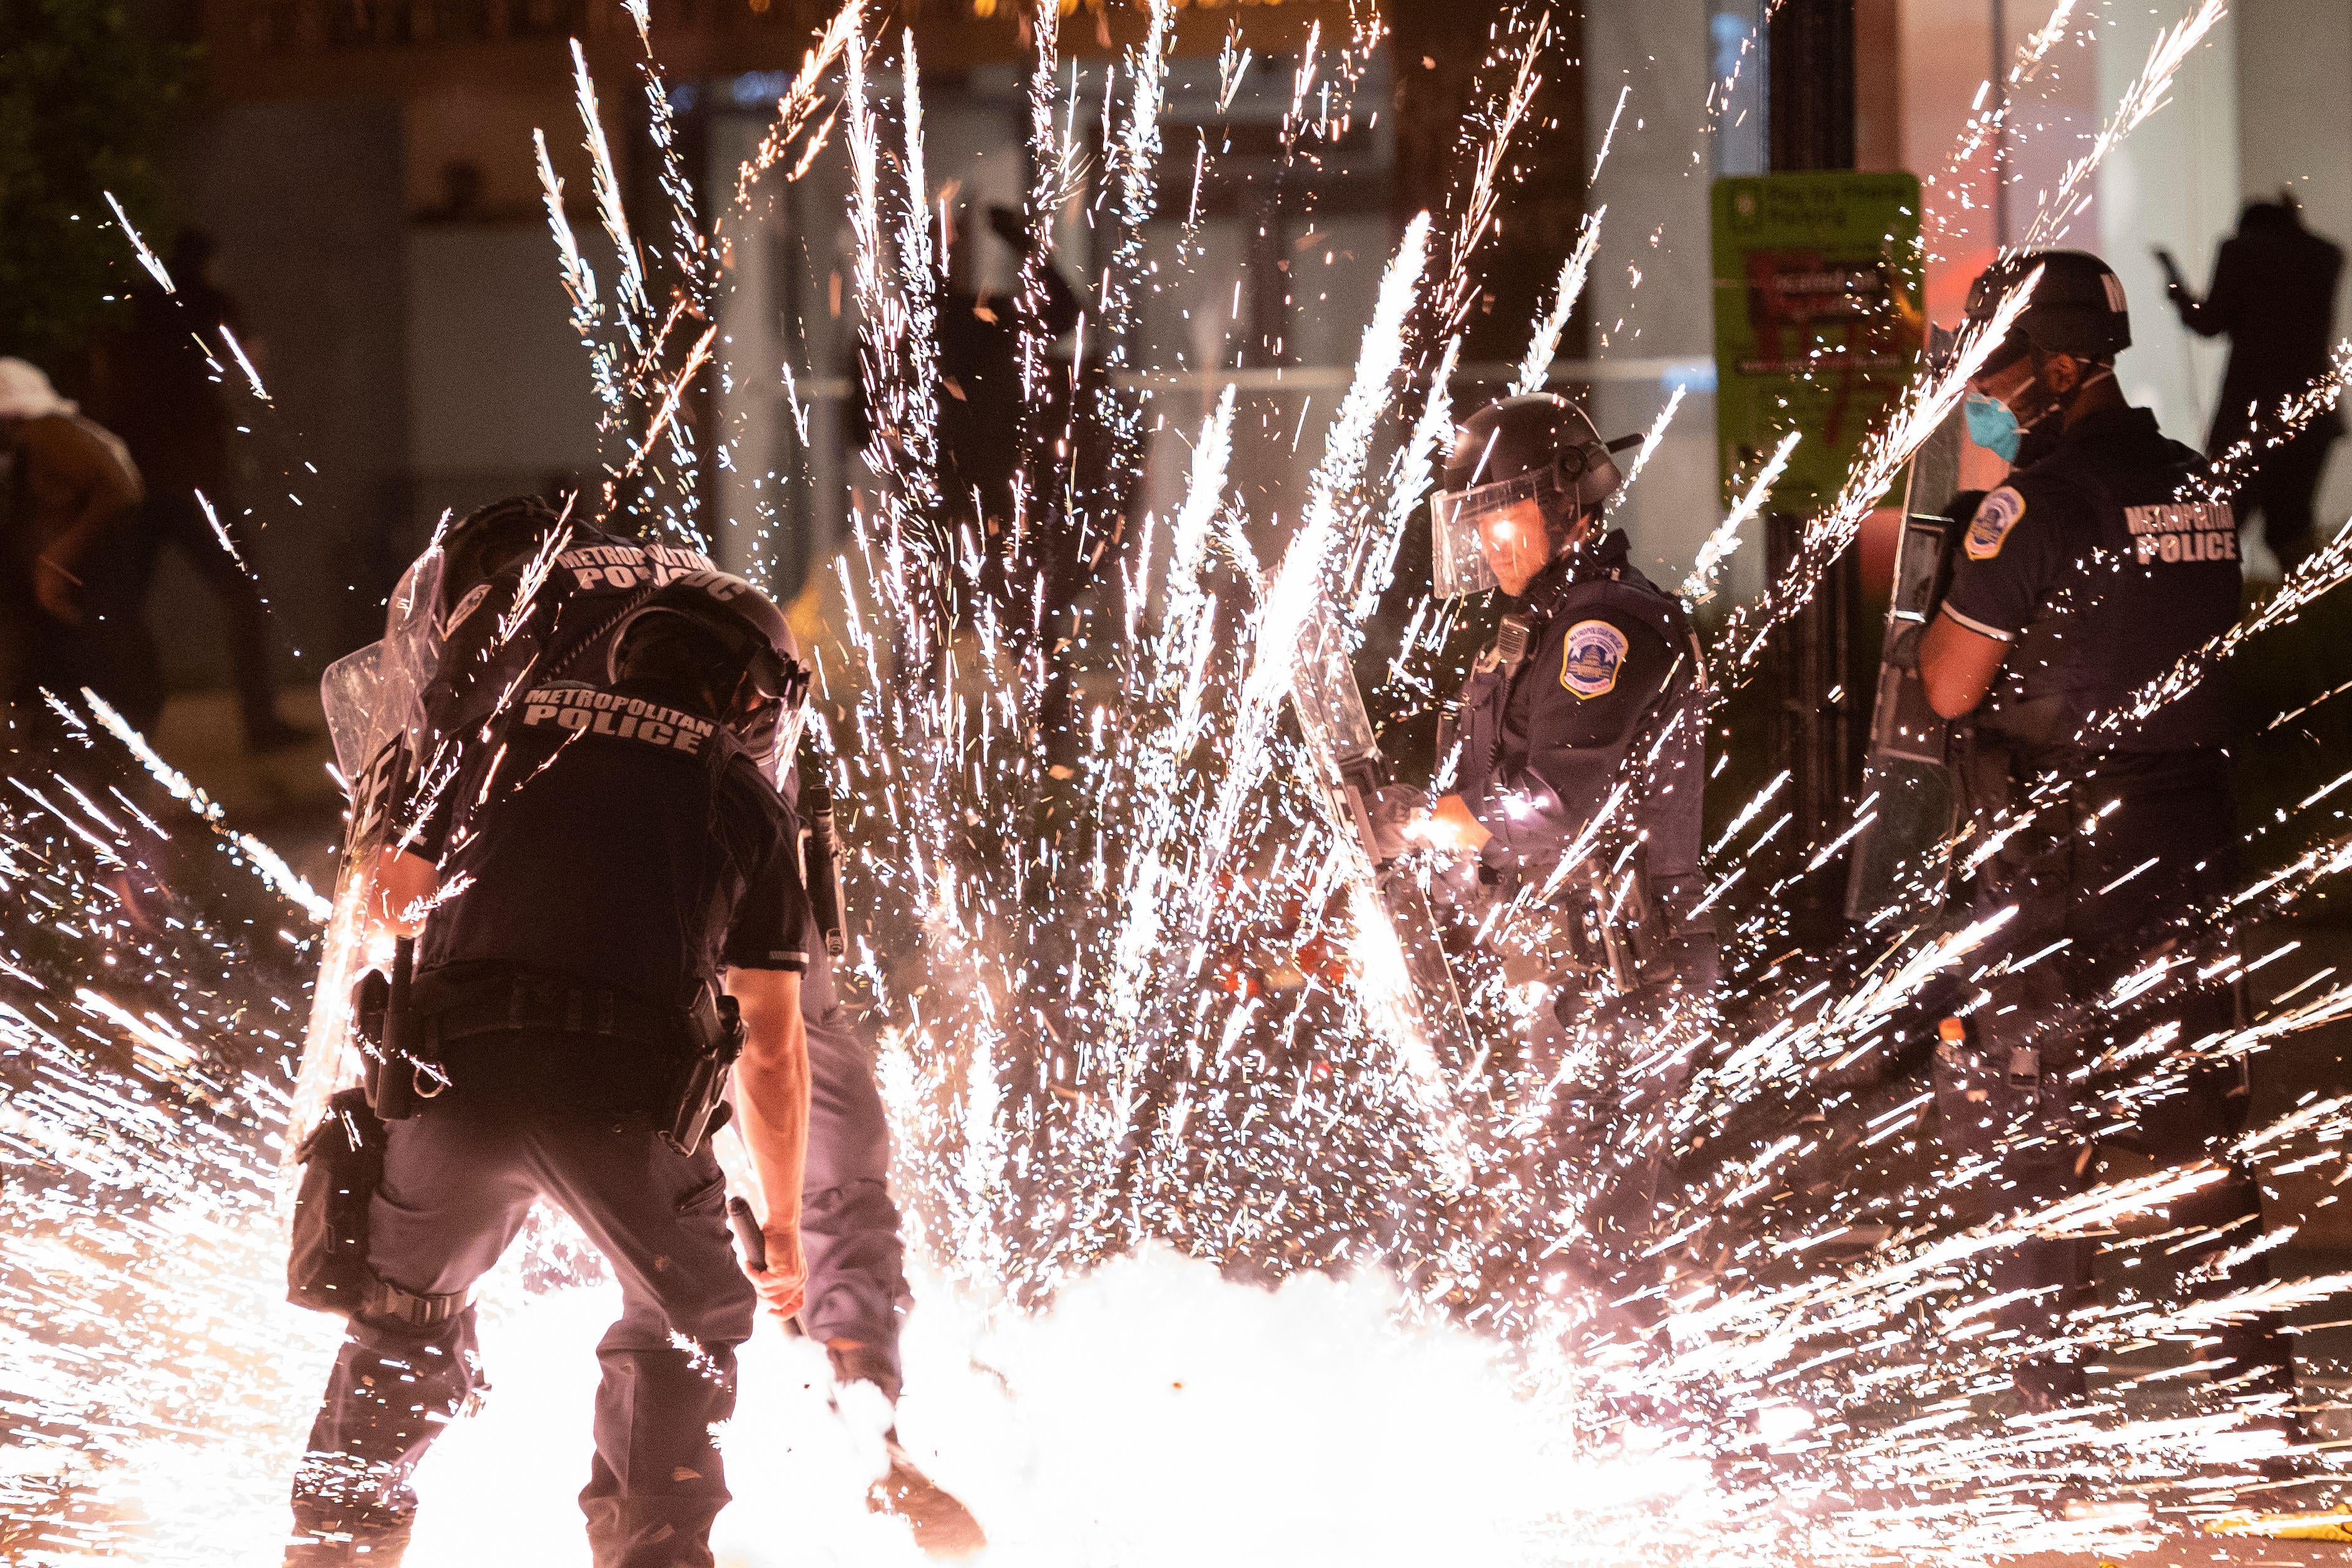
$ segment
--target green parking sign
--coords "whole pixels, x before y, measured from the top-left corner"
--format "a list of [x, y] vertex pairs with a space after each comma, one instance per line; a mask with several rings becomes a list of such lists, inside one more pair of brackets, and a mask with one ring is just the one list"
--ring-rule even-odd
[[1803, 436], [1773, 494], [1773, 510], [1812, 511], [1837, 494], [1863, 443], [1909, 380], [1925, 341], [1919, 182], [1911, 174], [1834, 171], [1717, 179], [1712, 189], [1712, 242], [1719, 448], [1727, 494], [1746, 483], [1789, 430]]

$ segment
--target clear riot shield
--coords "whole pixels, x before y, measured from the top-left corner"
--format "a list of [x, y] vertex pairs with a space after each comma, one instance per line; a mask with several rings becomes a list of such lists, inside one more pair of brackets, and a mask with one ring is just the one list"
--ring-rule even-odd
[[338, 768], [347, 784], [359, 777], [372, 752], [371, 742], [383, 674], [384, 644], [379, 640], [330, 665], [321, 678], [322, 704]]
[[[1931, 709], [1917, 672], [1881, 664], [1860, 799], [1876, 815], [1853, 840], [1845, 905], [1846, 919], [1857, 923], [1930, 914], [1942, 906], [1949, 875], [1948, 844], [1952, 832], [1956, 798], [1947, 763], [1948, 724]], [[1908, 627], [1924, 624], [1937, 610], [1950, 576], [1950, 548], [1957, 528], [1946, 516], [1958, 491], [1965, 421], [1957, 407], [1916, 451], [1908, 476], [1886, 627], [1887, 645]], [[1954, 335], [1935, 328], [1927, 349], [1931, 365], [1949, 357]]]
[[1356, 838], [1372, 869], [1378, 898], [1401, 952], [1407, 984], [1398, 992], [1422, 1037], [1459, 1063], [1469, 1059], [1475, 1047], [1424, 889], [1403, 861], [1381, 862], [1367, 806], [1369, 797], [1391, 781], [1390, 765], [1380, 749], [1335, 617], [1322, 605], [1303, 630], [1292, 698], [1307, 743], [1317, 757], [1326, 810], [1337, 829]]
[[336, 1090], [358, 1080], [362, 1064], [352, 1039], [354, 984], [369, 969], [388, 964], [393, 941], [368, 919], [365, 904], [373, 866], [407, 791], [424, 730], [423, 697], [438, 662], [441, 643], [436, 607], [442, 556], [436, 546], [412, 564], [389, 599], [385, 637], [332, 664], [321, 679], [322, 703], [349, 802], [345, 836], [289, 1121], [287, 1160]]

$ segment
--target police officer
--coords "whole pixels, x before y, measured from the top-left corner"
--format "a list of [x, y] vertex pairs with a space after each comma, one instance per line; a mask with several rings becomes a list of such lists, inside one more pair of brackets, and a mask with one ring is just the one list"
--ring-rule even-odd
[[[516, 497], [478, 509], [445, 533], [437, 590], [446, 647], [425, 701], [436, 711], [436, 730], [460, 737], [509, 700], [518, 683], [595, 668], [632, 607], [666, 583], [712, 570], [707, 559], [689, 549], [647, 543], [565, 519], [536, 497]], [[889, 1128], [876, 1079], [876, 1043], [842, 996], [834, 962], [812, 916], [802, 941], [809, 960], [800, 995], [814, 1084], [802, 1219], [809, 1285], [799, 1329], [825, 1347], [836, 1384], [871, 1384], [894, 1407], [903, 1391], [900, 1332], [912, 1295], [905, 1277], [901, 1217], [889, 1189]], [[908, 1518], [924, 1549], [951, 1555], [981, 1545], [980, 1529], [961, 1505], [926, 1477], [893, 1439], [888, 1469], [871, 1496], [874, 1507]], [[766, 763], [788, 800], [797, 802], [802, 783], [795, 757], [788, 752]], [[553, 543], [544, 577], [520, 605], [527, 574]]]
[[[1970, 382], [1966, 412], [1972, 437], [2017, 467], [1969, 516], [1941, 611], [1908, 638], [1929, 703], [1948, 720], [1974, 716], [1962, 784], [1981, 821], [2041, 780], [2045, 802], [2027, 832], [1985, 867], [1972, 893], [1979, 913], [2016, 905], [2003, 944], [2016, 957], [2041, 953], [1961, 1022], [1948, 1024], [1936, 1060], [1945, 1138], [1999, 1157], [1994, 1207], [2034, 1207], [2084, 1188], [2092, 1179], [2089, 1110], [2074, 1080], [2090, 1017], [2107, 1032], [2145, 1029], [2158, 1020], [2100, 1016], [2102, 991], [2176, 937], [2179, 917], [2231, 888], [2238, 843], [2228, 755], [2230, 699], [2218, 677], [2147, 714], [2131, 711], [2136, 692], [2235, 620], [2241, 597], [2237, 532], [2230, 507], [2195, 499], [2201, 458], [2162, 435], [2151, 412], [2129, 405], [2116, 381], [2115, 358], [2132, 340], [2123, 286], [2103, 261], [2080, 251], [2043, 251], [1999, 262], [1975, 282], [1968, 318], [1981, 322], [2032, 272], [2041, 277], [2015, 327]], [[2142, 1149], [2168, 1163], [2218, 1154], [2247, 1113], [2243, 1068], [2204, 1065], [2139, 1119]], [[2022, 1241], [1992, 1267], [1996, 1292], [2024, 1292], [2000, 1317], [2021, 1346], [2048, 1340], [2088, 1283], [2085, 1244], [2037, 1238]], [[2174, 1208], [2172, 1222], [2193, 1229], [2253, 1222], [2229, 1238], [2241, 1244], [2260, 1231], [2259, 1189], [2243, 1167]], [[2229, 1373], [2266, 1388], [2291, 1387], [2291, 1362], [2270, 1324], [2223, 1330]], [[2084, 1370], [2060, 1356], [2028, 1354], [2014, 1379], [2022, 1405], [2046, 1409], [2084, 1396]], [[2202, 995], [2176, 1012], [2191, 1040], [2229, 1018], [2227, 997]], [[2193, 1268], [2220, 1252], [2219, 1237], [2190, 1250]], [[2240, 1281], [2265, 1277], [2258, 1259], [2233, 1270]]]
[[[487, 507], [450, 532], [442, 595], [451, 605], [443, 673], [429, 696], [442, 730], [457, 730], [497, 706], [519, 679], [593, 667], [608, 647], [611, 632], [637, 601], [677, 576], [712, 570], [706, 557], [677, 547], [651, 545], [574, 521], [536, 593], [514, 614], [525, 562], [544, 551], [559, 522], [555, 513], [530, 497]], [[812, 922], [803, 1008], [816, 1082], [804, 1238], [809, 1247], [812, 1284], [803, 1322], [811, 1335], [827, 1343], [841, 1381], [872, 1381], [895, 1401], [899, 1388], [898, 1325], [907, 1304], [898, 1214], [887, 1193], [888, 1130], [874, 1076], [874, 1047], [841, 998], [830, 957]], [[797, 800], [801, 783], [794, 756], [773, 758], [772, 772], [789, 800]], [[506, 531], [501, 518], [533, 517], [526, 546]]]
[[[398, 929], [422, 928], [415, 996], [402, 1037], [423, 1042], [411, 1072], [423, 1104], [413, 1118], [390, 1121], [365, 1242], [371, 1285], [356, 1309], [296, 1479], [290, 1563], [394, 1563], [404, 1551], [416, 1503], [407, 1478], [440, 1426], [458, 1412], [478, 1383], [470, 1294], [541, 1198], [562, 1205], [604, 1254], [622, 1284], [624, 1313], [601, 1343], [593, 1474], [581, 1500], [599, 1568], [709, 1565], [708, 1530], [729, 1496], [709, 1427], [732, 1412], [735, 1347], [750, 1335], [758, 1302], [782, 1315], [800, 1309], [803, 1279], [798, 1223], [809, 1093], [800, 995], [808, 910], [797, 867], [797, 821], [755, 763], [797, 724], [807, 685], [775, 606], [741, 580], [709, 573], [668, 585], [631, 612], [597, 680], [532, 684], [500, 720], [381, 879]], [[736, 1092], [742, 1134], [768, 1196], [766, 1268], [744, 1278], [725, 1221], [723, 1179], [707, 1140], [729, 1047], [740, 1041]]]
[[[1568, 1078], [1555, 1127], [1565, 1152], [1587, 1173], [1616, 1167], [1585, 1219], [1592, 1230], [1591, 1266], [1614, 1275], [1641, 1249], [1665, 1162], [1664, 1117], [1690, 1076], [1689, 1033], [1661, 1027], [1673, 1013], [1694, 1018], [1716, 980], [1716, 936], [1696, 905], [1704, 782], [1700, 654], [1682, 605], [1630, 564], [1626, 535], [1602, 526], [1600, 509], [1622, 480], [1611, 452], [1582, 410], [1549, 394], [1500, 399], [1460, 426], [1433, 510], [1434, 587], [1442, 597], [1500, 587], [1498, 632], [1459, 695], [1457, 790], [1435, 802], [1421, 832], [1476, 857], [1479, 881], [1492, 897], [1538, 899], [1578, 967], [1559, 989], [1559, 1015], [1576, 1040], [1550, 1039], [1551, 1051], [1576, 1049], [1578, 1061], [1537, 1064]], [[1631, 791], [1607, 819], [1598, 816], [1621, 783]]]

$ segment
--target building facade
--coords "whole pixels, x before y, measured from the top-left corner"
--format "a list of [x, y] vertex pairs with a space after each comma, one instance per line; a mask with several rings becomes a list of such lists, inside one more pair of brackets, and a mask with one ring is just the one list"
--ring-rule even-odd
[[[597, 408], [550, 240], [532, 136], [541, 130], [577, 228], [594, 229], [590, 172], [574, 106], [573, 39], [595, 87], [634, 220], [656, 230], [667, 205], [646, 137], [636, 31], [616, 0], [211, 0], [205, 23], [209, 98], [176, 163], [185, 215], [218, 236], [223, 280], [242, 301], [283, 414], [257, 463], [289, 484], [253, 487], [265, 521], [260, 566], [292, 640], [320, 662], [370, 635], [381, 593], [442, 511], [594, 472]], [[1238, 398], [1236, 471], [1262, 550], [1279, 542], [1354, 360], [1381, 268], [1411, 212], [1444, 205], [1469, 142], [1459, 121], [1500, 8], [1389, 0], [1390, 41], [1351, 66], [1345, 5], [1290, 1], [1181, 11], [1142, 301], [1124, 370], [1148, 395], [1150, 440], [1133, 505], [1164, 511], [1181, 488], [1189, 433], [1227, 383]], [[1524, 349], [1528, 322], [1587, 215], [1606, 211], [1598, 258], [1554, 373], [1612, 435], [1647, 428], [1679, 391], [1682, 405], [1622, 516], [1644, 563], [1677, 577], [1722, 512], [1715, 452], [1707, 190], [1713, 179], [1769, 167], [1779, 81], [1757, 0], [1596, 0], [1565, 20], [1528, 153], [1510, 173], [1493, 275], [1471, 331], [1458, 403], [1497, 388]], [[1968, 279], [1999, 247], [2032, 237], [2039, 205], [2138, 72], [2176, 8], [2110, 4], [2057, 7], [2017, 0], [1787, 0], [1781, 17], [1819, 11], [1850, 37], [1852, 163], [1921, 176], [1929, 316], [1952, 321]], [[2189, 58], [2163, 110], [2107, 156], [2060, 240], [2101, 249], [2124, 275], [2138, 321], [2123, 380], [2182, 439], [2200, 440], [2219, 379], [2219, 347], [2189, 338], [2163, 307], [2153, 248], [2171, 249], [2199, 282], [2244, 198], [2291, 188], [2320, 233], [2352, 240], [2352, 12], [2336, 0], [2242, 0]], [[747, 522], [721, 550], [793, 593], [838, 548], [848, 486], [854, 323], [842, 313], [848, 176], [837, 145], [797, 183], [776, 186], [732, 248], [722, 388], [698, 416], [728, 433], [734, 459], [700, 476], [709, 503]], [[1027, 186], [1024, 17], [988, 0], [932, 1], [904, 13], [922, 60], [931, 182], [971, 221]], [[651, 5], [653, 34], [681, 112], [680, 156], [704, 189], [724, 188], [823, 16], [803, 0], [684, 0]], [[1140, 35], [1139, 13], [1121, 6], [1066, 16], [1063, 100], [1098, 118], [1106, 60]], [[1318, 93], [1351, 70], [1350, 125], [1309, 161], [1279, 157], [1280, 128], [1309, 47]], [[1066, 269], [1082, 297], [1099, 282], [1110, 226], [1086, 221], [1090, 185], [1075, 193], [1058, 233]], [[968, 220], [959, 278], [982, 291], [1010, 279], [1012, 254]], [[2352, 459], [2336, 461], [2323, 516], [2352, 511]], [[210, 606], [173, 578], [159, 614], [202, 618]], [[1730, 592], [1761, 583], [1759, 549], [1735, 556]], [[1233, 92], [1218, 61], [1230, 37], [1252, 60]], [[1196, 192], [1194, 153], [1219, 153]], [[201, 658], [214, 638], [166, 637]]]

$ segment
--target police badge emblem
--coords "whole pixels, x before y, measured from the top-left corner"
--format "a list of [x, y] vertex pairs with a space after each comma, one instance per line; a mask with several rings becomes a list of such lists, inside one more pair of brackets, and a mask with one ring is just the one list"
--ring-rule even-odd
[[1992, 492], [1980, 504], [1968, 528], [1964, 541], [1965, 552], [1970, 561], [1985, 561], [1997, 556], [2008, 535], [2026, 511], [2026, 502], [2013, 487], [2004, 486]]
[[1571, 626], [1564, 640], [1560, 685], [1582, 700], [1600, 696], [1612, 690], [1629, 647], [1626, 637], [1615, 626], [1603, 620], [1586, 620]]

